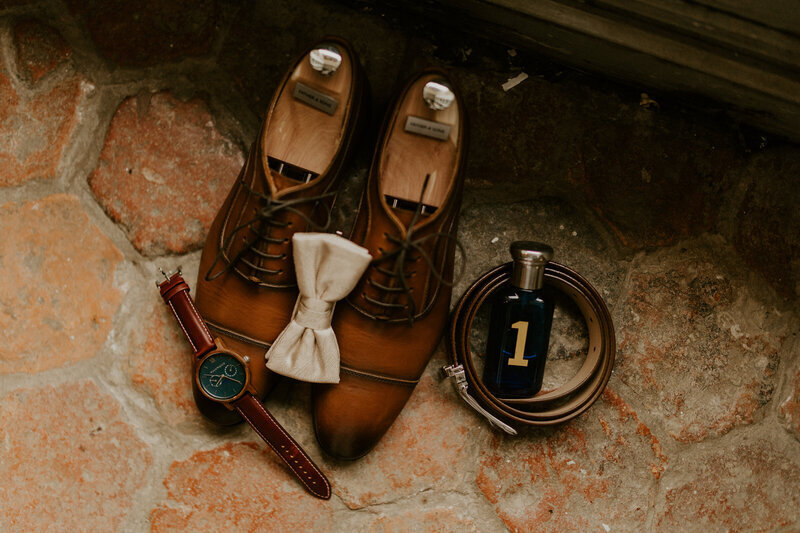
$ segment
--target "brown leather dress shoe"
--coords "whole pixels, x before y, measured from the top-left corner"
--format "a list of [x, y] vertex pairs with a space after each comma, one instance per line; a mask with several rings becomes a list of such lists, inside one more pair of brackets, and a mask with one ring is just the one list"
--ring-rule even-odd
[[[368, 108], [368, 88], [357, 57], [349, 44], [339, 38], [327, 37], [310, 48], [292, 64], [272, 100], [259, 136], [251, 149], [246, 163], [212, 225], [201, 258], [195, 303], [214, 336], [220, 337], [227, 346], [253, 360], [252, 383], [262, 401], [277, 380], [265, 367], [265, 354], [271, 343], [289, 322], [297, 293], [291, 246], [292, 235], [299, 231], [324, 231], [328, 224], [334, 196], [344, 169], [366, 124]], [[200, 411], [214, 422], [225, 425], [241, 422], [239, 415], [209, 400], [196, 390], [194, 396]]]
[[425, 70], [407, 83], [386, 120], [374, 158], [351, 238], [369, 250], [374, 259], [353, 292], [337, 306], [333, 323], [341, 354], [341, 381], [337, 385], [313, 385], [313, 411], [316, 435], [321, 446], [329, 455], [342, 459], [354, 459], [364, 455], [379, 441], [405, 405], [443, 334], [449, 312], [458, 214], [462, 194], [466, 128], [463, 102], [444, 71]]

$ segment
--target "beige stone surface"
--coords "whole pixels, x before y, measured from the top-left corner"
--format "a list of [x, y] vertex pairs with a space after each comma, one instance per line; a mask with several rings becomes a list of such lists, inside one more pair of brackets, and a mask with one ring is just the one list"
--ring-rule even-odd
[[779, 410], [785, 425], [790, 432], [800, 441], [800, 371], [798, 371], [789, 379], [788, 394], [780, 404]]
[[790, 331], [790, 323], [755, 291], [749, 287], [747, 274], [728, 246], [719, 241], [689, 243], [679, 249], [675, 248], [644, 258], [630, 277], [630, 287], [619, 324], [619, 357], [616, 368], [619, 378], [629, 386], [637, 389], [648, 407], [660, 416], [671, 437], [680, 442], [694, 442], [726, 433], [735, 427], [753, 423], [762, 408], [770, 401], [776, 386], [781, 353]]
[[[266, 0], [255, 4], [217, 1], [156, 3], [0, 0], [0, 531], [285, 531], [379, 532], [634, 531], [800, 531], [800, 327], [798, 146], [721, 120], [705, 105], [647, 91], [660, 105], [640, 106], [641, 87], [626, 87], [575, 72], [521, 49], [515, 51], [373, 1], [355, 9], [349, 2]], [[438, 380], [446, 355], [440, 346], [406, 408], [371, 454], [348, 464], [327, 458], [314, 439], [309, 385], [283, 380], [265, 403], [331, 479], [334, 495], [326, 503], [309, 496], [247, 425], [219, 428], [199, 415], [192, 398], [189, 347], [153, 284], [159, 270], [181, 267], [192, 285], [207, 229], [242, 166], [246, 148], [257, 138], [259, 120], [290, 59], [310, 40], [329, 33], [350, 39], [361, 58], [372, 89], [372, 119], [357, 156], [345, 171], [330, 228], [348, 234], [360, 198], [382, 115], [404, 77], [429, 64], [447, 67], [461, 87], [471, 126], [458, 236], [466, 248], [465, 275], [453, 288], [454, 302], [478, 275], [509, 259], [508, 245], [518, 239], [546, 241], [556, 249], [556, 260], [581, 273], [598, 289], [614, 318], [619, 351], [609, 386], [598, 402], [576, 419], [554, 428], [522, 428], [515, 438], [495, 431], [459, 399], [451, 382]], [[577, 308], [561, 299], [555, 315], [544, 388], [569, 380], [585, 358], [587, 328]], [[471, 336], [479, 366], [489, 317], [484, 309]], [[507, 93], [500, 84], [523, 71], [530, 77]]]
[[[60, 78], [28, 89], [20, 78], [35, 81], [52, 72], [65, 62], [71, 53], [70, 49], [56, 31], [39, 23], [28, 22], [17, 26], [15, 54], [9, 53], [0, 59], [0, 170], [0, 187], [15, 186], [33, 179], [51, 180], [56, 178], [62, 156], [79, 119], [78, 106], [83, 97], [90, 91], [90, 86], [72, 71], [61, 69]], [[16, 62], [10, 59], [15, 56]]]
[[191, 348], [169, 309], [163, 302], [155, 289], [149, 295], [148, 304], [145, 308], [143, 321], [149, 325], [144, 332], [139, 332], [139, 338], [144, 337], [143, 341], [130, 351], [129, 368], [130, 376], [134, 386], [141, 389], [153, 398], [160, 414], [167, 423], [176, 427], [199, 422], [203, 418], [195, 406], [190, 379], [192, 374], [191, 363], [192, 353]]
[[794, 457], [789, 456], [768, 440], [753, 439], [721, 450], [711, 450], [693, 459], [697, 464], [688, 480], [665, 487], [663, 511], [659, 512], [656, 522], [657, 528], [665, 530], [682, 528], [689, 524], [695, 529], [705, 531], [774, 531], [782, 529], [795, 530], [797, 525], [797, 509], [800, 504], [800, 494], [796, 489], [796, 480], [800, 475], [800, 466]]
[[614, 529], [634, 530], [646, 520], [650, 503], [657, 493], [658, 481], [669, 462], [659, 441], [618, 393], [608, 388], [602, 398], [593, 408], [574, 420], [553, 430], [525, 432], [521, 438], [495, 437], [481, 455], [476, 483], [510, 530], [536, 531], [598, 530], [613, 524]]

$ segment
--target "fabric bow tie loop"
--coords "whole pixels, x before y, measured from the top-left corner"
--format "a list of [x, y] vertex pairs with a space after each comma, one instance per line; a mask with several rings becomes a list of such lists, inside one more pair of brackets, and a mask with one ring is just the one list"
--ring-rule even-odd
[[299, 295], [296, 305], [297, 309], [293, 319], [296, 323], [305, 328], [317, 330], [323, 330], [331, 327], [331, 321], [335, 304], [322, 300]]
[[294, 261], [299, 293], [290, 322], [274, 342], [267, 353], [267, 368], [279, 374], [303, 381], [318, 383], [339, 383], [339, 347], [331, 325], [335, 303], [346, 296], [355, 286], [372, 259], [367, 250], [340, 236], [321, 233], [297, 233], [292, 238]]

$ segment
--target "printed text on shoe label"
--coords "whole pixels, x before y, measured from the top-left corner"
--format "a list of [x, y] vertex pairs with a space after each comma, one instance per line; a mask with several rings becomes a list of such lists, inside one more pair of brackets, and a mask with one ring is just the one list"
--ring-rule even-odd
[[338, 105], [337, 100], [297, 81], [293, 94], [294, 98], [330, 115], [334, 114]]
[[409, 116], [406, 121], [405, 128], [405, 132], [413, 133], [440, 140], [447, 140], [450, 134], [451, 126], [419, 117]]

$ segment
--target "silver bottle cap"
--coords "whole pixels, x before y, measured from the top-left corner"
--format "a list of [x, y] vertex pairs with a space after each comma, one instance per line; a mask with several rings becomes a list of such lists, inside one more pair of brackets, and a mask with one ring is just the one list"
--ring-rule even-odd
[[324, 44], [309, 53], [309, 61], [313, 69], [323, 75], [328, 76], [336, 72], [342, 61], [341, 51], [334, 44]]
[[440, 111], [445, 109], [450, 106], [455, 99], [455, 95], [448, 83], [442, 79], [435, 79], [426, 83], [423, 90], [423, 98], [428, 107], [435, 111]]
[[550, 246], [543, 243], [531, 241], [515, 241], [510, 245], [510, 250], [514, 263], [512, 278], [512, 284], [519, 288], [527, 290], [537, 290], [543, 287], [544, 281], [544, 270], [545, 266], [553, 257], [554, 251]]

